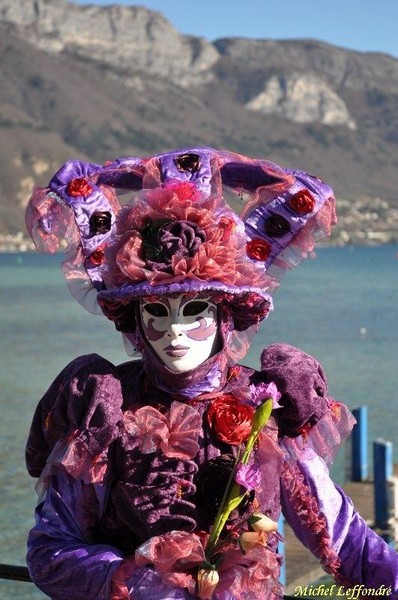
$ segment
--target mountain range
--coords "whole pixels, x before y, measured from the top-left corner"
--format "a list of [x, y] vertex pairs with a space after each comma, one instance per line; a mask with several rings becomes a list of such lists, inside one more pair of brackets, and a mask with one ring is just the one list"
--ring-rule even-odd
[[287, 167], [306, 170], [324, 179], [334, 187], [341, 215], [340, 224], [334, 239], [336, 243], [378, 243], [398, 240], [398, 59], [382, 53], [361, 53], [333, 46], [316, 40], [278, 41], [262, 39], [228, 38], [214, 41], [181, 34], [159, 13], [140, 6], [80, 6], [64, 0], [0, 0], [0, 235], [14, 234], [24, 229], [23, 218], [24, 208], [33, 185], [44, 185], [63, 162], [73, 157], [101, 163], [117, 157], [148, 154], [191, 145], [202, 145], [228, 149], [251, 156], [266, 158]]

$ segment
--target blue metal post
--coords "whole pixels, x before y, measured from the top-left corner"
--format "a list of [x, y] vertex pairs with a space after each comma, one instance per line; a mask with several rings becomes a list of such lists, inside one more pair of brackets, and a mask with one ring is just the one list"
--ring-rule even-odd
[[368, 477], [368, 410], [367, 406], [362, 406], [352, 411], [357, 422], [353, 429], [352, 436], [352, 481], [365, 481]]
[[[285, 544], [283, 540], [278, 543], [278, 553], [283, 557], [283, 563], [281, 567], [279, 580], [282, 585], [286, 587], [286, 561]], [[278, 532], [284, 537], [284, 518], [281, 512], [278, 522]]]
[[393, 476], [393, 447], [392, 443], [379, 437], [373, 444], [374, 468], [374, 490], [375, 512], [375, 526], [384, 529], [388, 529], [389, 525], [390, 509], [390, 503], [388, 485], [388, 480]]

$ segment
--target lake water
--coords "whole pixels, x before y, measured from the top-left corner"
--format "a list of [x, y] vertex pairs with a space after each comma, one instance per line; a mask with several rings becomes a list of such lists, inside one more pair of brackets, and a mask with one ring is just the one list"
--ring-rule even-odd
[[[398, 430], [396, 425], [398, 414], [398, 245], [388, 245], [383, 247], [345, 248], [325, 248], [318, 250], [316, 259], [307, 261], [294, 271], [288, 273], [275, 297], [275, 310], [261, 328], [244, 363], [258, 368], [258, 355], [264, 346], [276, 341], [284, 341], [298, 346], [317, 357], [328, 375], [331, 395], [352, 407], [364, 404], [369, 407], [369, 440], [382, 437], [394, 443], [394, 459], [398, 462]], [[2, 415], [0, 422], [0, 563], [24, 564], [26, 533], [32, 525], [35, 501], [34, 482], [25, 474], [24, 445], [35, 405], [50, 383], [67, 362], [77, 355], [95, 351], [115, 362], [124, 362], [126, 358], [119, 335], [105, 318], [88, 314], [71, 299], [58, 266], [58, 258], [31, 254], [2, 254], [0, 258], [0, 403]], [[0, 581], [0, 599], [22, 598], [32, 600], [45, 597], [30, 584]], [[333, 477], [342, 483], [345, 467], [344, 453], [340, 453], [332, 469]]]

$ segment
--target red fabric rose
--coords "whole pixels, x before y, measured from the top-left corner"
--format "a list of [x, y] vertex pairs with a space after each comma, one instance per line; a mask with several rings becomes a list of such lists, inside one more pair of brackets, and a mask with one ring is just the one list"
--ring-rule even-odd
[[232, 395], [227, 394], [213, 401], [207, 412], [207, 419], [210, 427], [220, 441], [233, 445], [239, 445], [247, 440], [250, 434], [252, 421], [254, 410], [251, 406], [239, 403]]
[[313, 211], [315, 206], [316, 202], [314, 198], [311, 193], [307, 189], [303, 189], [296, 193], [290, 198], [289, 205], [296, 213], [305, 215]]
[[265, 261], [268, 257], [271, 251], [271, 245], [266, 241], [262, 239], [258, 238], [254, 238], [254, 239], [247, 243], [246, 250], [248, 255], [250, 259]]
[[73, 197], [81, 196], [86, 197], [91, 193], [93, 189], [89, 182], [85, 178], [75, 178], [69, 181], [68, 186], [67, 184], [66, 190], [67, 194]]

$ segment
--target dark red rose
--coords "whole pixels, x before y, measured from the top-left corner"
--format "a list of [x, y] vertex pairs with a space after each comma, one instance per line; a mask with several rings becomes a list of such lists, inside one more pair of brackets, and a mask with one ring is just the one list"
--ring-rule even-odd
[[69, 181], [68, 186], [67, 184], [66, 190], [67, 194], [73, 197], [81, 196], [86, 197], [91, 193], [93, 189], [89, 182], [85, 178], [81, 177], [82, 178], [75, 178]]
[[227, 394], [213, 401], [207, 412], [207, 419], [211, 429], [219, 440], [231, 445], [239, 445], [247, 440], [250, 434], [252, 421], [254, 410], [251, 406], [239, 403], [232, 395]]
[[313, 211], [316, 203], [315, 199], [312, 195], [307, 189], [303, 189], [296, 193], [290, 198], [289, 205], [296, 213], [305, 215]]
[[111, 230], [111, 216], [110, 212], [106, 211], [96, 211], [90, 218], [90, 232], [97, 234], [104, 234]]
[[200, 168], [200, 158], [198, 154], [186, 153], [188, 154], [183, 154], [177, 157], [175, 161], [176, 166], [179, 171], [184, 172], [198, 172]]
[[158, 232], [158, 243], [161, 250], [161, 255], [163, 260], [166, 264], [170, 264], [174, 255], [190, 257], [194, 256], [197, 252], [200, 246], [205, 241], [206, 236], [203, 230], [195, 223], [183, 220], [185, 221], [171, 221], [163, 225]]
[[142, 258], [147, 261], [147, 267], [154, 268], [167, 272], [172, 272], [171, 264], [174, 256], [185, 257], [193, 257], [197, 252], [200, 246], [206, 239], [206, 234], [196, 223], [184, 220], [179, 221], [175, 220], [171, 221], [155, 221], [149, 220], [145, 227], [141, 232], [143, 240], [143, 249]]
[[263, 261], [267, 259], [270, 254], [271, 250], [271, 245], [266, 241], [260, 238], [255, 238], [247, 243], [246, 250], [247, 254], [251, 259]]
[[290, 232], [290, 225], [288, 221], [283, 217], [277, 214], [269, 215], [264, 224], [264, 230], [267, 235], [271, 237], [279, 238], [284, 236]]

